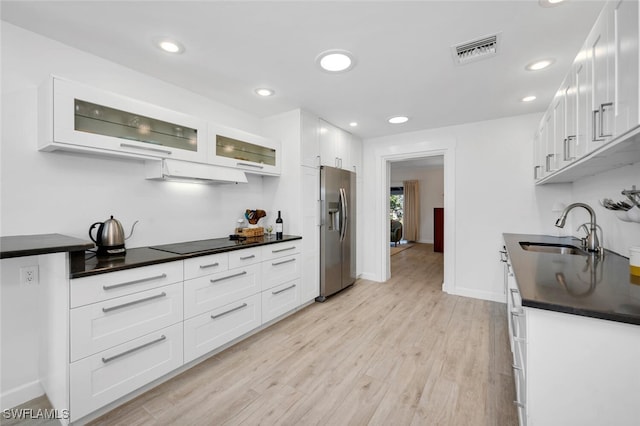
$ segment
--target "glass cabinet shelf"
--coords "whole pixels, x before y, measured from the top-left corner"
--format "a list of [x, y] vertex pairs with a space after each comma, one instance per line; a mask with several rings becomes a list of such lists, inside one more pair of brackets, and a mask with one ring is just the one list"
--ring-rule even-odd
[[271, 148], [246, 142], [220, 135], [216, 135], [216, 155], [242, 161], [246, 161], [271, 166], [276, 166], [276, 150]]
[[151, 144], [164, 147], [173, 148], [195, 152], [198, 148], [197, 143], [197, 130], [177, 124], [164, 121], [93, 103], [76, 98], [74, 102], [75, 106], [74, 121], [74, 129], [78, 131]]

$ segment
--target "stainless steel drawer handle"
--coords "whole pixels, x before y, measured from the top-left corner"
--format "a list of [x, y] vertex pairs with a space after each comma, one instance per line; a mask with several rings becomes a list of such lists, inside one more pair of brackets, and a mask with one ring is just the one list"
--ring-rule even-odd
[[272, 263], [272, 266], [276, 266], [296, 261], [296, 258], [292, 258], [290, 259], [278, 262]]
[[240, 257], [240, 260], [246, 260], [250, 259], [255, 258], [255, 255], [249, 255], [251, 256]]
[[164, 297], [166, 296], [166, 295], [165, 291], [160, 294], [141, 299], [135, 301], [129, 302], [111, 307], [104, 307], [103, 306], [102, 311], [106, 313], [112, 311], [120, 309], [152, 300]]
[[103, 286], [104, 291], [105, 290], [109, 290], [120, 287], [132, 285], [154, 280], [166, 278], [167, 274], [163, 273], [163, 274], [156, 276], [130, 281], [118, 284]]
[[222, 313], [215, 315], [211, 315], [212, 320], [213, 319], [216, 319], [220, 317], [224, 316], [228, 314], [246, 307], [247, 305], [248, 307], [247, 303], [243, 303], [243, 304], [237, 307], [231, 309]]
[[150, 346], [162, 341], [166, 340], [166, 336], [165, 335], [161, 335], [161, 337], [157, 339], [139, 346], [128, 350], [119, 354], [110, 357], [104, 358], [103, 356], [102, 361], [103, 363], [107, 363], [116, 359], [132, 353], [134, 352]]
[[291, 246], [291, 247], [284, 248], [276, 250], [272, 250], [272, 253], [277, 253], [294, 249], [296, 248], [295, 246]]
[[290, 286], [280, 290], [272, 292], [273, 295], [276, 295], [282, 293], [295, 287], [296, 287], [296, 284], [294, 284]]
[[515, 309], [511, 311], [511, 315], [514, 316], [522, 316], [524, 315], [524, 311], [521, 309]]
[[200, 269], [204, 269], [208, 268], [215, 267], [219, 266], [219, 264], [217, 261], [216, 263], [204, 265], [200, 265], [199, 267]]
[[247, 273], [248, 272], [244, 271], [242, 272], [224, 277], [210, 280], [211, 283], [214, 283], [226, 280], [232, 278], [240, 276], [247, 274]]
[[237, 163], [237, 166], [241, 166], [252, 167], [260, 169], [262, 169], [265, 167], [263, 166], [254, 164], [246, 163]]
[[534, 179], [539, 179], [539, 176], [538, 171], [542, 169], [542, 166], [538, 166], [540, 165], [534, 167]]
[[522, 367], [518, 366], [514, 363], [513, 365], [512, 363], [512, 368], [515, 370], [522, 371], [523, 369]]
[[160, 149], [156, 148], [139, 146], [130, 144], [122, 143], [119, 145], [124, 148], [130, 148], [144, 150], [162, 153], [170, 155], [172, 154], [172, 151], [168, 150]]

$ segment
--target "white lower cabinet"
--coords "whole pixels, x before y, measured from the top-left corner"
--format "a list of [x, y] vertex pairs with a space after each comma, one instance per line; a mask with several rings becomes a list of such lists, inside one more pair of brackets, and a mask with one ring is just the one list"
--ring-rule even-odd
[[532, 426], [561, 425], [599, 426], [604, 425], [638, 425], [638, 403], [640, 399], [640, 369], [636, 367], [640, 354], [640, 328], [636, 325], [522, 306], [516, 281], [513, 276], [508, 276], [508, 313], [513, 361], [513, 366], [519, 424]]
[[302, 267], [301, 240], [292, 240], [161, 264], [129, 269], [70, 280], [69, 293], [69, 390], [71, 422], [86, 421], [88, 415], [188, 363], [206, 355], [280, 317], [297, 309], [301, 304], [301, 271]]
[[71, 364], [70, 369], [70, 406], [71, 422], [79, 419], [99, 408], [133, 391], [183, 365], [183, 341], [182, 324], [178, 323], [93, 355]]
[[182, 283], [176, 283], [168, 286], [160, 287], [105, 301], [71, 309], [70, 322], [71, 363], [95, 353], [123, 343], [142, 335], [183, 321], [183, 294]]
[[185, 318], [189, 318], [209, 311], [257, 293], [261, 291], [261, 264], [255, 264], [241, 268], [233, 269], [218, 273], [185, 281], [184, 286], [184, 294]]
[[299, 305], [300, 279], [294, 280], [269, 289], [262, 292], [262, 323], [266, 323], [294, 309]]
[[191, 361], [247, 333], [261, 325], [261, 307], [260, 294], [253, 295], [189, 319], [184, 322], [184, 346], [185, 362]]

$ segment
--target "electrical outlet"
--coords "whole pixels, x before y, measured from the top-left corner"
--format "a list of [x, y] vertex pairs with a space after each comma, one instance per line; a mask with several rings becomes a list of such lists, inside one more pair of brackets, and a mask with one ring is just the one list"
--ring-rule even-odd
[[39, 270], [37, 265], [33, 266], [26, 266], [20, 268], [20, 283], [22, 284], [33, 285], [38, 284], [39, 280]]

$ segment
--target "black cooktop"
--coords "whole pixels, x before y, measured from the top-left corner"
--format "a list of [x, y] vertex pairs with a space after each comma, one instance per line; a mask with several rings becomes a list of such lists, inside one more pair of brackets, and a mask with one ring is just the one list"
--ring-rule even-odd
[[195, 241], [154, 246], [150, 247], [152, 249], [163, 251], [171, 253], [184, 255], [207, 251], [250, 245], [252, 242], [224, 239], [222, 239], [214, 239]]

